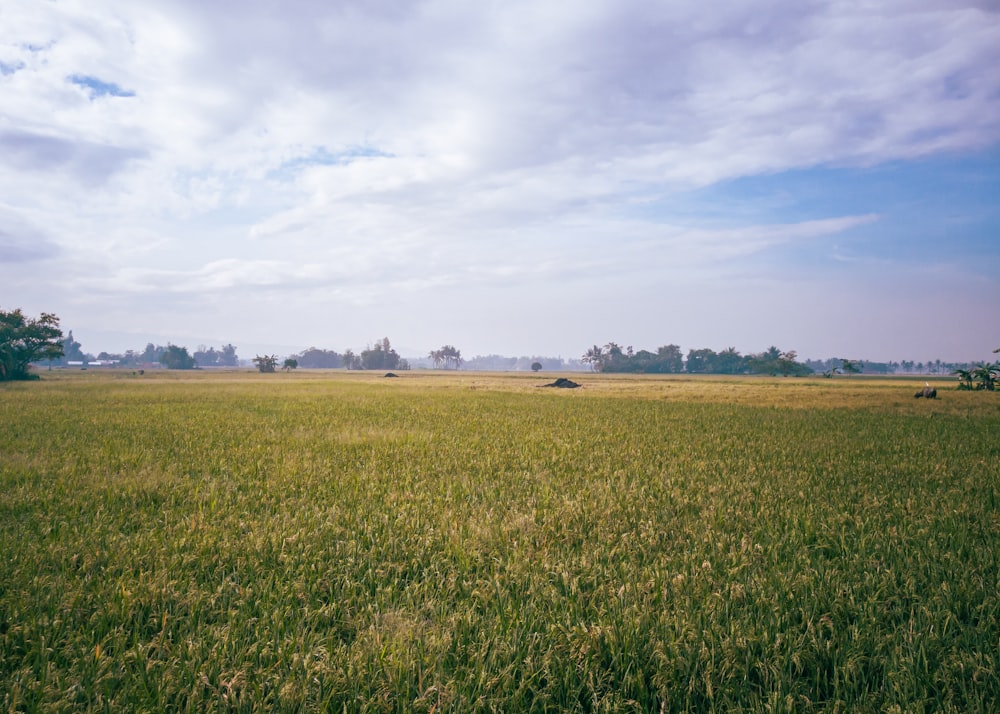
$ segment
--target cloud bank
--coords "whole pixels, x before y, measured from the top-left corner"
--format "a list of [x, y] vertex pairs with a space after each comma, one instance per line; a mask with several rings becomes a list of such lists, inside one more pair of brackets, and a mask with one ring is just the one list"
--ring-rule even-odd
[[[892, 315], [918, 299], [903, 273], [882, 262], [882, 280], [838, 271], [844, 243], [865, 262], [864, 244], [892, 231], [899, 205], [799, 207], [794, 182], [765, 198], [789, 211], [700, 204], [705, 192], [738, 181], [807, 170], [854, 170], [915, 163], [995, 153], [1000, 136], [1000, 14], [991, 2], [768, 2], [708, 9], [701, 3], [582, 2], [477, 4], [454, 2], [219, 3], [15, 0], [0, 13], [0, 207], [20, 227], [0, 239], [5, 300], [59, 312], [66, 321], [141, 331], [143, 322], [229, 339], [265, 337], [262, 320], [282, 343], [348, 345], [397, 332], [411, 344], [442, 337], [471, 351], [570, 350], [604, 339], [663, 342], [728, 340], [726, 311], [709, 299], [676, 306], [686, 317], [667, 325], [621, 318], [642, 295], [713, 294], [760, 301], [755, 325], [763, 341], [801, 339], [821, 350], [829, 339], [807, 325], [792, 331], [770, 314], [769, 286], [782, 284], [813, 304], [854, 280], [855, 310], [872, 309], [879, 289], [890, 281], [900, 290]], [[939, 289], [956, 292], [954, 309], [998, 293], [996, 281], [975, 282], [985, 263], [968, 261]], [[533, 306], [543, 304], [566, 318], [562, 335], [524, 329]], [[498, 326], [488, 336], [476, 334], [476, 314]], [[905, 238], [879, 251], [906, 254]], [[28, 276], [15, 266], [29, 259], [36, 274]], [[997, 227], [989, 212], [976, 225]], [[979, 180], [996, 182], [995, 168]]]

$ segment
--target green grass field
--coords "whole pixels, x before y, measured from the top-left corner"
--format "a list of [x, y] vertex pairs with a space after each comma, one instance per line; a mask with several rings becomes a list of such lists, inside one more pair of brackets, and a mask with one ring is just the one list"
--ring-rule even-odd
[[957, 392], [941, 380], [937, 402], [912, 398], [922, 380], [610, 377], [574, 374], [582, 390], [537, 389], [553, 376], [406, 373], [398, 380], [365, 373], [95, 373], [44, 372], [42, 382], [0, 385], [0, 705], [4, 711], [583, 711], [808, 711], [993, 712], [1000, 704], [1000, 394]]

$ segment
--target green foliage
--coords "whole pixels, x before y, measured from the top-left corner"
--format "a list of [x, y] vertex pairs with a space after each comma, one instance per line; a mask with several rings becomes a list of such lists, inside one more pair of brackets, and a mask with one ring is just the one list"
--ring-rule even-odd
[[536, 361], [531, 364], [531, 369], [533, 372], [537, 372], [542, 370], [543, 366], [541, 362]]
[[62, 358], [57, 361], [63, 363], [71, 361], [77, 361], [82, 362], [86, 360], [86, 357], [82, 350], [82, 345], [75, 339], [71, 329], [66, 338], [62, 341], [63, 351]]
[[684, 358], [679, 346], [672, 344], [660, 347], [655, 354], [645, 350], [634, 352], [632, 347], [623, 348], [614, 341], [602, 347], [595, 345], [583, 355], [582, 361], [589, 364], [595, 372], [618, 373], [636, 373], [663, 374], [680, 373], [684, 371]]
[[772, 346], [766, 351], [748, 358], [748, 363], [751, 373], [764, 374], [775, 376], [779, 375], [784, 377], [793, 376], [804, 376], [810, 374], [814, 371], [806, 365], [798, 362], [796, 351], [792, 350], [785, 352], [780, 351], [777, 347]]
[[258, 355], [251, 359], [261, 373], [274, 373], [276, 370], [278, 359], [276, 355], [266, 355], [262, 356]]
[[43, 312], [39, 318], [27, 318], [19, 308], [11, 311], [0, 310], [0, 381], [30, 379], [29, 368], [31, 363], [43, 360], [53, 360], [63, 355], [62, 333], [59, 327], [59, 318], [53, 314]]
[[301, 367], [310, 369], [323, 368], [338, 368], [344, 366], [344, 357], [335, 351], [331, 350], [325, 350], [312, 347], [303, 352], [292, 357]]
[[287, 371], [295, 369], [298, 367], [298, 361], [293, 358], [285, 358], [283, 365], [283, 369]]
[[239, 360], [236, 351], [236, 347], [231, 344], [226, 344], [219, 350], [209, 347], [210, 348], [201, 347], [194, 353], [193, 357], [198, 366], [203, 367], [234, 367], [239, 365]]
[[994, 466], [1000, 415], [996, 401], [956, 392], [941, 402], [913, 404], [908, 383], [823, 380], [611, 378], [589, 374], [583, 390], [537, 390], [531, 377], [429, 376], [389, 382], [341, 372], [282, 381], [246, 374], [155, 374], [143, 381], [69, 372], [47, 381], [43, 391], [10, 384], [0, 392], [0, 651], [0, 709], [7, 711], [997, 711], [1000, 706], [999, 474]]
[[958, 376], [960, 383], [957, 389], [967, 391], [995, 391], [1000, 380], [1000, 362], [992, 364], [982, 362], [973, 368], [967, 369], [958, 368], [951, 373]]
[[159, 361], [166, 369], [185, 370], [195, 369], [196, 364], [194, 359], [188, 352], [187, 347], [182, 347], [175, 345], [169, 344], [159, 357]]
[[367, 370], [385, 370], [406, 369], [405, 361], [400, 359], [400, 355], [391, 347], [390, 340], [386, 337], [379, 341], [373, 346], [361, 352], [357, 361], [357, 367]]
[[856, 374], [860, 373], [863, 366], [861, 362], [847, 359], [841, 359], [841, 369], [844, 374]]

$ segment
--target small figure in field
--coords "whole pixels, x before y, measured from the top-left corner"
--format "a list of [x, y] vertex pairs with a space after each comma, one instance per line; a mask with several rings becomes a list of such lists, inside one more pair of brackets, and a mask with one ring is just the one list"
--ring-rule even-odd
[[916, 398], [920, 398], [922, 397], [930, 399], [936, 399], [937, 395], [936, 388], [930, 387], [929, 383], [925, 382], [925, 387], [919, 391], [913, 396]]

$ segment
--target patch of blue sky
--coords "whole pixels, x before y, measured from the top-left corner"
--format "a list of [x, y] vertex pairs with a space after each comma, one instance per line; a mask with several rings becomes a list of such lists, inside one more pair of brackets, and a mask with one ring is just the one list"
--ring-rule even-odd
[[0, 75], [4, 76], [11, 75], [25, 67], [24, 63], [19, 61], [12, 63], [7, 63], [0, 61]]
[[89, 91], [91, 99], [101, 96], [126, 97], [131, 97], [135, 96], [135, 92], [131, 90], [126, 90], [114, 83], [105, 82], [95, 77], [87, 75], [72, 75], [67, 78], [72, 83], [85, 88]]
[[290, 159], [268, 174], [268, 178], [274, 180], [288, 180], [294, 177], [300, 170], [313, 166], [340, 166], [347, 165], [357, 160], [371, 158], [392, 158], [393, 155], [368, 145], [356, 145], [337, 151], [332, 151], [325, 147], [317, 147], [309, 153]]
[[843, 247], [874, 258], [892, 258], [915, 250], [938, 253], [958, 251], [1000, 262], [1000, 145], [976, 153], [945, 155], [914, 161], [900, 161], [864, 168], [818, 167], [735, 179], [690, 192], [671, 195], [640, 208], [644, 219], [709, 228], [723, 228], [768, 224], [785, 224], [850, 216], [877, 215], [878, 220], [853, 227], [832, 237]]

